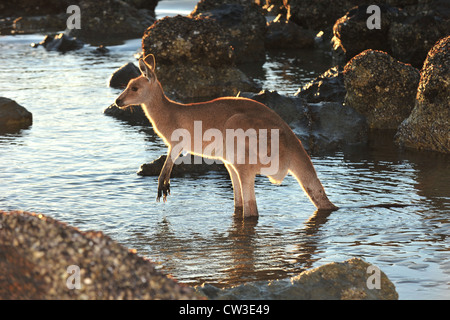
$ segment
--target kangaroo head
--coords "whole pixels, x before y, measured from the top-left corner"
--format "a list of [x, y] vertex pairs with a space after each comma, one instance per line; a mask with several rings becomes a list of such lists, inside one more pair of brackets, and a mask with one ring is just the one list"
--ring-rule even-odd
[[116, 105], [121, 108], [125, 107], [129, 105], [138, 105], [150, 100], [157, 80], [154, 70], [155, 70], [155, 59], [153, 55], [149, 54], [144, 58], [139, 60], [139, 68], [142, 74], [138, 77], [130, 80], [126, 88], [115, 101]]

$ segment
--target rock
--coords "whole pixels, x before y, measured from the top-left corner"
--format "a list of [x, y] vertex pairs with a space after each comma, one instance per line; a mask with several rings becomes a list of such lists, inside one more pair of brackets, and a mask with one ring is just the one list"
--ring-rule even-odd
[[108, 54], [110, 50], [106, 47], [103, 45], [101, 45], [99, 46], [93, 50], [91, 52], [98, 55], [104, 55]]
[[249, 93], [245, 92], [240, 94], [240, 96], [254, 100], [260, 102], [264, 104], [273, 110], [288, 124], [292, 126], [296, 125], [307, 126], [308, 122], [306, 113], [307, 113], [304, 102], [300, 99], [293, 97], [285, 96], [281, 95], [276, 91], [264, 90], [256, 94], [254, 93]]
[[406, 14], [402, 14], [398, 9], [385, 5], [380, 5], [381, 17], [381, 29], [369, 29], [367, 26], [367, 19], [371, 16], [367, 12], [368, 5], [361, 5], [352, 9], [336, 21], [333, 27], [333, 36], [332, 41], [334, 59], [338, 62], [345, 63], [353, 57], [367, 49], [379, 50], [387, 52], [391, 52], [388, 40], [388, 34], [391, 23], [404, 17]]
[[142, 108], [140, 105], [131, 105], [124, 108], [119, 108], [114, 103], [104, 110], [104, 114], [126, 122], [131, 125], [147, 126], [151, 125]]
[[160, 0], [124, 0], [125, 2], [134, 7], [138, 9], [146, 9], [154, 13], [154, 11], [159, 1]]
[[76, 38], [72, 38], [62, 33], [53, 36], [53, 37], [49, 35], [45, 36], [44, 40], [40, 42], [40, 43], [36, 45], [32, 44], [33, 47], [37, 47], [41, 45], [48, 51], [58, 51], [63, 53], [69, 51], [81, 49], [84, 45], [84, 43]]
[[32, 114], [27, 110], [23, 107], [18, 104], [13, 100], [4, 97], [0, 97], [0, 133], [11, 133], [16, 132], [22, 129], [28, 128], [32, 123]]
[[[84, 232], [44, 215], [16, 211], [12, 212], [0, 211], [0, 299], [56, 299], [60, 300], [75, 299], [100, 299], [104, 300], [125, 299], [200, 299], [191, 288], [179, 284], [156, 269], [153, 263], [139, 256], [135, 250], [130, 250], [112, 240], [101, 232], [94, 231]], [[77, 284], [77, 274], [80, 280]]]
[[175, 65], [179, 64], [206, 65], [216, 67], [231, 66], [235, 60], [235, 55], [227, 37], [222, 32], [220, 25], [215, 21], [211, 19], [201, 18], [191, 18], [178, 15], [174, 17], [168, 17], [158, 20], [145, 31], [142, 41], [143, 52], [144, 56], [151, 53], [155, 55], [156, 59], [157, 65]]
[[293, 22], [288, 20], [289, 21], [281, 20], [274, 20], [268, 24], [267, 28], [267, 32], [265, 40], [265, 47], [270, 49], [271, 48], [279, 49], [284, 48], [292, 49], [313, 48], [315, 44], [315, 35], [309, 31], [302, 28]]
[[176, 16], [160, 19], [145, 31], [143, 39], [143, 51], [144, 55], [151, 53], [156, 57], [157, 75], [167, 95], [175, 99], [188, 100], [214, 98], [221, 96], [235, 95], [240, 91], [257, 91], [261, 88], [247, 77], [244, 73], [234, 66], [235, 55], [227, 37], [223, 35], [220, 25], [216, 21], [206, 18], [195, 18]]
[[[411, 64], [415, 67], [421, 68], [428, 52], [436, 41], [447, 35], [450, 28], [450, 14], [441, 8], [436, 1], [429, 1], [435, 5], [420, 8], [416, 5], [416, 10], [403, 10], [384, 4], [379, 4], [381, 15], [381, 29], [367, 29], [367, 19], [371, 14], [366, 12], [368, 5], [361, 5], [352, 9], [336, 21], [333, 28], [333, 56], [338, 63], [345, 63], [364, 50], [369, 49], [385, 51], [395, 58], [405, 63]], [[395, 5], [399, 5], [407, 1], [400, 1]]]
[[289, 4], [291, 17], [291, 20], [304, 28], [320, 31], [326, 31], [331, 29], [338, 18], [342, 17], [349, 10], [361, 2], [357, 0], [335, 0], [331, 2], [327, 0], [289, 0]]
[[131, 79], [138, 77], [142, 74], [141, 73], [139, 69], [134, 63], [130, 62], [117, 69], [117, 70], [112, 74], [109, 80], [109, 86], [115, 88], [120, 88], [122, 89], [126, 87]]
[[448, 30], [450, 30], [450, 20], [447, 16], [447, 19], [441, 17], [435, 12], [428, 12], [409, 17], [403, 22], [392, 21], [387, 38], [392, 56], [403, 62], [411, 64], [417, 68], [422, 68], [428, 52], [438, 40], [448, 35]]
[[303, 140], [308, 146], [308, 150], [312, 153], [318, 153], [331, 152], [339, 150], [344, 150], [350, 147], [365, 145], [368, 141], [368, 126], [365, 117], [352, 108], [344, 105], [339, 102], [325, 102], [308, 103], [308, 114], [310, 121], [308, 129], [308, 140]]
[[46, 32], [55, 32], [66, 29], [66, 23], [68, 16], [66, 15], [64, 10], [62, 14], [45, 15], [35, 16], [26, 16], [20, 17], [14, 20], [11, 32], [15, 34], [26, 34]]
[[[206, 163], [202, 157], [194, 156], [189, 154], [187, 155], [179, 157], [174, 165], [172, 170], [171, 177], [178, 177], [183, 176], [186, 174], [205, 174], [211, 171], [221, 171], [226, 172], [225, 166], [218, 159], [212, 163]], [[157, 159], [150, 163], [141, 165], [140, 170], [136, 173], [141, 176], [159, 176], [162, 168], [166, 159], [166, 155], [162, 155]]]
[[294, 277], [280, 280], [251, 282], [230, 288], [218, 289], [211, 285], [205, 285], [196, 288], [198, 292], [212, 299], [221, 300], [237, 299], [250, 300], [398, 300], [398, 295], [394, 285], [380, 269], [358, 258], [353, 258], [342, 262], [337, 262], [329, 263], [313, 269], [305, 271]]
[[308, 103], [303, 99], [299, 97], [293, 97], [281, 96], [275, 91], [263, 91], [258, 94], [243, 93], [242, 96], [253, 99], [262, 103], [271, 108], [281, 116], [290, 126], [302, 142], [303, 146], [311, 153], [326, 153], [344, 149], [351, 146], [365, 144], [367, 140], [368, 129], [365, 118], [352, 108], [345, 106], [340, 102], [331, 102], [323, 101], [315, 103]]
[[146, 28], [151, 25], [155, 20], [154, 13], [144, 9], [137, 9], [124, 1], [116, 0], [97, 1], [89, 0], [83, 0], [78, 3], [80, 8], [82, 20], [80, 29], [72, 29], [66, 31], [68, 35], [75, 37], [93, 45], [104, 44], [117, 44], [126, 39], [137, 38], [141, 37]]
[[296, 92], [295, 96], [303, 98], [308, 102], [312, 102], [313, 103], [326, 101], [331, 102], [338, 102], [343, 103], [346, 92], [344, 81], [343, 72], [343, 67], [339, 66], [336, 66], [331, 68], [315, 79], [301, 88]]
[[189, 17], [207, 17], [217, 22], [220, 27], [220, 33], [227, 38], [235, 53], [236, 61], [237, 64], [259, 61], [265, 61], [265, 57], [264, 42], [266, 30], [266, 20], [261, 9], [256, 5], [250, 1], [244, 0], [200, 0]]
[[355, 109], [367, 118], [368, 126], [373, 129], [396, 129], [403, 120], [408, 117], [414, 105], [415, 97], [420, 75], [418, 70], [411, 66], [398, 61], [393, 58], [384, 52], [372, 50], [366, 50], [353, 58], [344, 68], [344, 81], [346, 90], [345, 103], [346, 105]]
[[29, 0], [15, 0], [14, 3], [2, 2], [0, 4], [0, 11], [2, 16], [10, 16], [14, 17], [27, 16], [52, 15], [58, 14], [65, 13], [68, 6], [75, 4], [73, 0], [43, 0], [35, 1], [32, 5]]
[[429, 52], [422, 69], [414, 108], [408, 118], [404, 121], [400, 125], [395, 138], [396, 143], [404, 147], [422, 150], [431, 150], [446, 153], [450, 153], [450, 59], [450, 36], [447, 36], [436, 43], [434, 47]]

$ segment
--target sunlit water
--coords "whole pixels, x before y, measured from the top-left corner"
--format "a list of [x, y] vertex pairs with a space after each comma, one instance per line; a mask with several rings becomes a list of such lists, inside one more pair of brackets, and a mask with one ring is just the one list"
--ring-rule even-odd
[[[257, 177], [256, 192], [260, 215], [258, 221], [233, 220], [233, 198], [231, 182], [225, 174], [212, 172], [203, 176], [189, 175], [171, 180], [172, 193], [167, 203], [156, 203], [157, 178], [136, 176], [139, 166], [160, 156], [167, 151], [161, 140], [148, 128], [131, 126], [103, 114], [104, 108], [111, 104], [120, 91], [107, 87], [107, 79], [115, 69], [130, 61], [140, 45], [140, 40], [132, 40], [123, 45], [112, 47], [108, 56], [93, 55], [91, 46], [65, 54], [30, 48], [29, 43], [42, 40], [42, 35], [0, 37], [0, 96], [12, 98], [33, 113], [33, 126], [19, 133], [0, 136], [0, 210], [18, 209], [43, 213], [84, 230], [100, 230], [119, 242], [156, 262], [160, 268], [183, 283], [195, 285], [207, 282], [221, 286], [230, 286], [249, 281], [275, 279], [292, 276], [308, 268], [355, 257], [359, 257], [380, 267], [395, 284], [401, 299], [414, 299], [450, 298], [449, 222], [450, 210], [449, 180], [450, 176], [449, 157], [431, 153], [399, 152], [386, 138], [351, 152], [312, 156], [317, 171], [332, 201], [343, 208], [328, 215], [315, 215], [314, 208], [294, 179], [288, 176], [281, 186], [271, 185], [266, 178]], [[292, 95], [300, 86], [330, 67], [323, 53], [303, 51], [298, 53], [270, 54], [257, 79], [265, 88]], [[380, 208], [362, 209], [358, 207], [379, 203], [404, 203], [412, 205], [404, 208]]]

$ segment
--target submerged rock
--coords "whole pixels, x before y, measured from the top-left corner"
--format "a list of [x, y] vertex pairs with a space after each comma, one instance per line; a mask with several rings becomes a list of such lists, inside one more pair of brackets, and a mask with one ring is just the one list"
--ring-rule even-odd
[[124, 108], [119, 108], [116, 104], [112, 104], [104, 110], [104, 114], [126, 122], [131, 125], [149, 126], [150, 122], [146, 116], [141, 106], [139, 105], [131, 105]]
[[[222, 171], [226, 172], [226, 168], [221, 161], [208, 159], [210, 162], [207, 163], [202, 157], [194, 156], [189, 154], [187, 155], [179, 157], [174, 165], [172, 170], [171, 177], [178, 177], [182, 176], [186, 174], [205, 174], [212, 171]], [[137, 174], [141, 176], [159, 176], [162, 168], [166, 159], [166, 155], [163, 155], [149, 163], [141, 165], [140, 169]]]
[[370, 50], [366, 50], [353, 58], [344, 68], [344, 80], [346, 89], [345, 104], [355, 109], [367, 118], [368, 126], [373, 129], [396, 129], [403, 120], [408, 117], [414, 105], [415, 97], [420, 75], [418, 70], [411, 66], [398, 61], [393, 58], [385, 52]]
[[179, 284], [156, 269], [153, 263], [137, 255], [135, 251], [129, 250], [102, 233], [94, 231], [84, 232], [43, 215], [16, 211], [12, 212], [0, 211], [0, 299], [104, 299], [199, 299], [198, 295], [190, 288]]
[[408, 118], [402, 122], [396, 135], [396, 143], [405, 147], [422, 150], [431, 150], [446, 153], [450, 153], [450, 35], [436, 43], [429, 53], [421, 71], [421, 75], [414, 108]]
[[13, 100], [4, 97], [0, 97], [0, 133], [13, 133], [23, 129], [27, 128], [32, 125], [32, 114], [27, 110], [23, 107], [18, 104]]
[[37, 47], [41, 45], [48, 51], [55, 51], [64, 52], [81, 49], [84, 45], [84, 42], [79, 40], [75, 38], [70, 37], [63, 33], [61, 33], [54, 36], [49, 35], [45, 36], [44, 40], [37, 44], [32, 44], [33, 47]]
[[199, 293], [203, 294], [211, 299], [222, 300], [236, 299], [261, 300], [398, 300], [398, 295], [394, 285], [380, 269], [358, 258], [353, 258], [340, 263], [338, 262], [329, 263], [313, 269], [305, 271], [292, 278], [272, 281], [261, 281], [248, 283], [231, 288], [219, 289], [209, 285], [204, 285], [196, 288]]

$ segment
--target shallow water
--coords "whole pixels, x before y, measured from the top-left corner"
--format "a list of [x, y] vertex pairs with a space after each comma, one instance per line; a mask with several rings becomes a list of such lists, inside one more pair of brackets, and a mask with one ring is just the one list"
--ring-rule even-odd
[[[18, 209], [43, 213], [66, 222], [83, 230], [93, 229], [102, 231], [121, 243], [156, 262], [160, 268], [182, 282], [194, 285], [206, 282], [226, 287], [249, 281], [283, 278], [295, 275], [306, 269], [334, 261], [343, 261], [352, 257], [359, 257], [380, 267], [395, 284], [401, 299], [450, 299], [450, 247], [448, 239], [450, 232], [450, 160], [448, 156], [431, 153], [401, 152], [391, 145], [389, 138], [376, 133], [376, 142], [356, 150], [311, 157], [331, 200], [343, 208], [330, 214], [315, 214], [314, 208], [294, 179], [289, 175], [280, 186], [272, 185], [263, 176], [256, 179], [256, 193], [260, 214], [258, 221], [241, 221], [233, 218], [233, 198], [231, 182], [225, 174], [212, 172], [204, 176], [191, 175], [171, 179], [172, 193], [167, 203], [156, 203], [157, 178], [136, 176], [139, 166], [160, 156], [167, 151], [161, 140], [148, 128], [132, 126], [104, 115], [103, 111], [121, 91], [107, 87], [107, 79], [115, 69], [130, 61], [140, 45], [140, 40], [132, 40], [120, 46], [111, 47], [111, 52], [105, 56], [93, 55], [91, 47], [65, 54], [30, 48], [29, 43], [42, 41], [43, 35], [0, 36], [0, 95], [13, 99], [33, 113], [33, 126], [19, 133], [0, 136], [0, 210]], [[331, 66], [323, 53], [316, 51], [301, 51], [282, 54], [269, 53], [267, 61], [256, 76], [265, 89], [276, 90], [285, 94], [294, 94], [299, 87]], [[393, 202], [411, 204], [403, 208], [359, 208], [364, 205]]]

